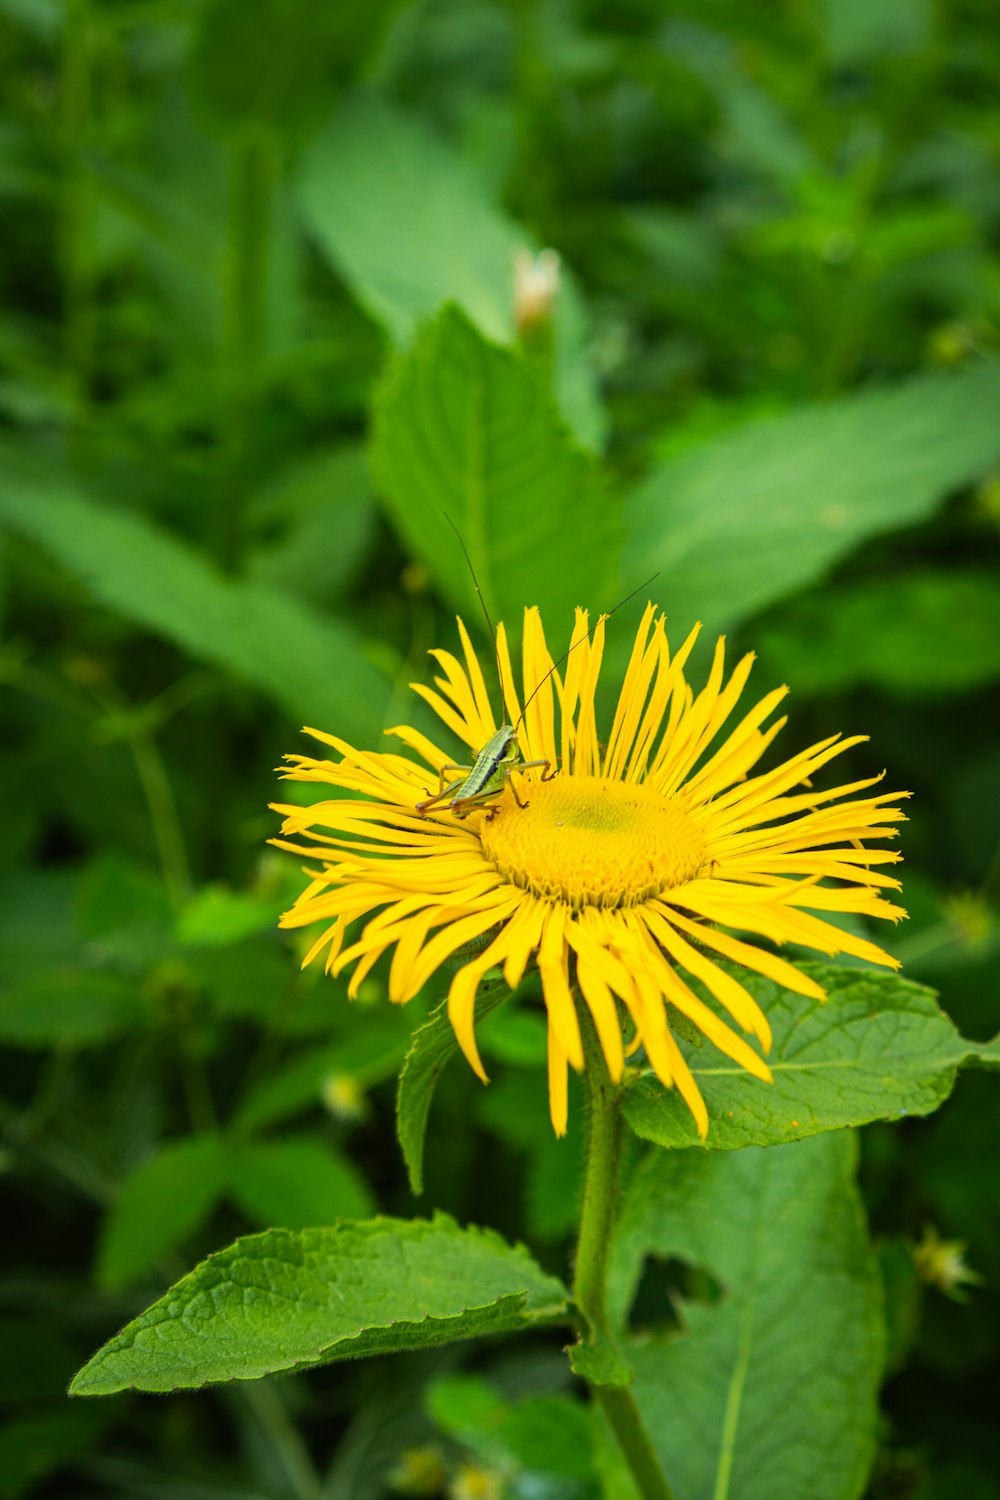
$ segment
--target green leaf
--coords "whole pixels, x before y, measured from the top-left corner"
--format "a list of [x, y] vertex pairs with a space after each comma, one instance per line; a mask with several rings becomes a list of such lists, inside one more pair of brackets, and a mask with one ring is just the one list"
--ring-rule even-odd
[[28, 978], [37, 972], [39, 953], [44, 953], [49, 964], [70, 964], [79, 954], [79, 925], [76, 908], [79, 904], [78, 872], [66, 866], [46, 867], [38, 869], [24, 868], [0, 878], [0, 979], [4, 988], [14, 979]]
[[466, 1373], [440, 1375], [429, 1385], [425, 1398], [425, 1406], [429, 1417], [440, 1430], [450, 1437], [460, 1439], [470, 1434], [495, 1432], [510, 1408], [501, 1393], [484, 1377]]
[[106, 1418], [80, 1409], [66, 1411], [64, 1399], [59, 1410], [9, 1421], [0, 1432], [0, 1500], [18, 1500], [37, 1489], [38, 1482], [93, 1445]]
[[347, 1034], [328, 1046], [309, 1048], [263, 1078], [254, 1085], [240, 1105], [235, 1118], [236, 1126], [243, 1131], [259, 1130], [319, 1104], [323, 1097], [324, 1085], [332, 1078], [345, 1078], [363, 1090], [395, 1074], [412, 1041], [406, 1017], [400, 1008], [394, 1007], [387, 1014], [375, 1015], [363, 1013], [351, 1018], [355, 1023]]
[[325, 1006], [312, 1018], [303, 1014], [315, 989], [309, 989], [309, 979], [290, 979], [287, 953], [275, 942], [258, 937], [228, 946], [199, 946], [186, 949], [183, 961], [185, 973], [191, 976], [203, 992], [213, 1015], [222, 1018], [247, 1018], [269, 1030], [282, 1033], [293, 1029], [300, 1021], [309, 1020], [312, 1033], [326, 1030], [329, 1023]]
[[473, 620], [480, 616], [468, 567], [446, 513], [458, 529], [471, 555], [489, 612], [519, 633], [524, 605], [539, 604], [568, 638], [575, 605], [608, 603], [609, 590], [616, 585], [617, 540], [615, 514], [595, 462], [571, 443], [533, 365], [517, 354], [487, 342], [457, 308], [449, 307], [427, 326], [391, 370], [377, 401], [373, 437], [373, 465], [379, 486], [406, 546], [424, 562], [451, 600]]
[[374, 534], [376, 517], [375, 504], [364, 446], [360, 444], [317, 449], [280, 469], [247, 499], [247, 520], [263, 538], [247, 555], [246, 572], [256, 581], [321, 606], [348, 593], [359, 574]]
[[225, 1145], [221, 1137], [208, 1133], [169, 1143], [128, 1179], [104, 1223], [98, 1255], [98, 1275], [104, 1286], [113, 1287], [128, 1285], [146, 1273], [204, 1223], [226, 1188], [228, 1165]]
[[544, 1394], [521, 1400], [508, 1411], [497, 1435], [500, 1444], [518, 1466], [521, 1494], [557, 1495], [574, 1494], [582, 1498], [596, 1494], [591, 1416], [588, 1406], [576, 1397]]
[[[451, 301], [486, 338], [508, 344], [514, 337], [513, 302], [515, 258], [518, 252], [535, 248], [528, 233], [501, 213], [471, 163], [417, 120], [374, 100], [357, 99], [344, 106], [311, 145], [300, 177], [300, 199], [305, 218], [319, 244], [358, 300], [398, 345], [406, 344], [418, 325]], [[563, 275], [555, 313], [556, 388], [559, 407], [578, 439], [590, 448], [600, 448], [606, 424], [586, 358], [586, 326], [580, 301], [569, 279]], [[405, 250], [401, 253], [399, 237], [386, 233], [386, 224], [405, 225]]]
[[0, 452], [0, 521], [39, 544], [49, 556], [86, 584], [103, 605], [160, 634], [195, 656], [231, 670], [236, 676], [269, 694], [295, 719], [333, 727], [346, 738], [370, 739], [380, 730], [389, 690], [386, 680], [362, 658], [360, 640], [348, 627], [312, 612], [258, 584], [226, 580], [182, 542], [136, 514], [108, 508], [84, 496], [61, 474], [29, 461], [5, 447]]
[[178, 916], [176, 935], [182, 945], [196, 947], [227, 947], [259, 932], [275, 926], [275, 892], [234, 891], [221, 884], [212, 884], [195, 893]]
[[818, 577], [866, 538], [925, 519], [950, 491], [979, 477], [1000, 459], [1000, 372], [986, 365], [955, 374], [925, 375], [893, 388], [847, 396], [828, 403], [756, 421], [691, 448], [657, 466], [626, 502], [625, 580], [636, 582], [658, 567], [657, 592], [682, 630], [698, 618], [712, 631], [737, 621]]
[[[488, 1380], [480, 1376], [463, 1374], [438, 1376], [429, 1387], [425, 1401], [429, 1416], [440, 1431], [472, 1452], [486, 1470], [507, 1472], [512, 1494], [581, 1495], [578, 1484], [566, 1485], [565, 1480], [592, 1481], [593, 1469], [590, 1412], [585, 1402], [570, 1396], [538, 1395], [512, 1403]], [[556, 1491], [551, 1484], [555, 1475], [564, 1482]], [[589, 1482], [581, 1494], [589, 1496], [596, 1493]]]
[[928, 0], [881, 0], [877, 7], [860, 0], [828, 0], [818, 10], [828, 63], [832, 71], [870, 68], [873, 62], [891, 58], [893, 67], [899, 67], [903, 56], [926, 47], [933, 32], [934, 10]]
[[[524, 1220], [533, 1239], [549, 1241], [572, 1236], [578, 1222], [584, 1171], [584, 1132], [572, 1129], [560, 1139], [553, 1134], [544, 1071], [505, 1068], [486, 1090], [476, 1096], [475, 1110], [477, 1119], [507, 1145], [526, 1154], [524, 1181]], [[576, 1074], [570, 1074], [570, 1120], [577, 1117], [583, 1106]]]
[[100, 1045], [143, 1024], [146, 1015], [135, 985], [113, 973], [66, 966], [40, 970], [31, 977], [24, 977], [0, 990], [0, 1038], [9, 1045], [29, 1049], [57, 1046], [67, 1049]]
[[443, 1214], [430, 1221], [375, 1220], [298, 1231], [274, 1230], [243, 1239], [206, 1260], [96, 1354], [72, 1382], [71, 1394], [98, 1395], [129, 1388], [163, 1391], [261, 1376], [369, 1354], [396, 1352], [567, 1319], [567, 1292], [558, 1280], [543, 1273], [523, 1247], [512, 1247], [488, 1229], [463, 1229]]
[[598, 1331], [593, 1334], [590, 1342], [573, 1344], [568, 1351], [570, 1365], [574, 1372], [591, 1385], [620, 1387], [629, 1384], [633, 1378], [631, 1369], [621, 1351], [612, 1339]]
[[331, 79], [342, 80], [363, 64], [365, 53], [396, 4], [396, 0], [372, 0], [363, 6], [317, 6], [310, 0], [258, 0], [250, 7], [241, 0], [211, 0], [202, 8], [188, 67], [193, 96], [209, 120], [229, 130], [258, 122], [279, 129], [294, 126], [328, 101]]
[[[826, 988], [828, 999], [822, 1003], [793, 994], [758, 976], [741, 976], [767, 1016], [774, 1035], [768, 1061], [775, 1079], [769, 1084], [754, 1078], [729, 1060], [682, 1045], [706, 1103], [710, 1122], [706, 1147], [723, 1151], [754, 1145], [769, 1146], [875, 1120], [928, 1115], [950, 1095], [959, 1065], [988, 1057], [990, 1050], [965, 1041], [937, 1004], [933, 991], [896, 977], [860, 969], [803, 963], [800, 967]], [[701, 1144], [693, 1120], [677, 1094], [646, 1073], [627, 1089], [624, 1105], [626, 1119], [637, 1134], [662, 1146], [681, 1147]]]
[[285, 1138], [279, 1141], [247, 1144], [234, 1150], [228, 1166], [228, 1192], [251, 1221], [265, 1227], [283, 1227], [298, 1229], [339, 1219], [359, 1219], [371, 1214], [375, 1207], [373, 1196], [365, 1181], [350, 1161], [329, 1147], [310, 1138]]
[[683, 1303], [681, 1333], [649, 1331], [629, 1341], [628, 1358], [636, 1376], [631, 1388], [676, 1494], [732, 1500], [857, 1500], [872, 1460], [884, 1342], [879, 1276], [868, 1241], [854, 1178], [856, 1139], [843, 1132], [775, 1149], [724, 1155], [651, 1152], [630, 1185], [612, 1253], [612, 1303], [619, 1321], [625, 1317], [648, 1257], [679, 1258], [712, 1274], [724, 1287], [719, 1301]]
[[1000, 582], [995, 571], [980, 569], [917, 570], [909, 567], [895, 575], [859, 581], [804, 595], [785, 606], [773, 624], [754, 634], [765, 673], [793, 683], [796, 694], [807, 692], [834, 693], [866, 683], [910, 698], [969, 691], [1000, 677]]
[[[396, 1104], [396, 1128], [412, 1191], [416, 1195], [423, 1191], [423, 1149], [430, 1106], [439, 1077], [445, 1066], [458, 1049], [458, 1043], [447, 1014], [447, 1000], [443, 1000], [433, 1012], [427, 1022], [416, 1031], [400, 1072]], [[477, 995], [476, 1018], [482, 1019], [509, 997], [510, 991], [500, 982]]]
[[718, 31], [681, 17], [666, 22], [662, 39], [671, 56], [691, 69], [714, 95], [720, 115], [721, 151], [727, 161], [735, 162], [769, 178], [784, 187], [797, 186], [818, 168], [815, 153], [794, 122], [782, 109], [774, 96], [751, 76], [738, 47]]
[[96, 856], [81, 872], [75, 900], [78, 929], [86, 944], [86, 953], [89, 960], [122, 967], [132, 973], [143, 974], [169, 949], [171, 922], [170, 903], [162, 879], [141, 866], [110, 851], [104, 851]]
[[482, 1055], [513, 1067], [532, 1068], [545, 1068], [547, 1060], [548, 1036], [545, 1015], [539, 1007], [530, 1009], [512, 1004], [495, 1011], [477, 1030], [477, 1041]]

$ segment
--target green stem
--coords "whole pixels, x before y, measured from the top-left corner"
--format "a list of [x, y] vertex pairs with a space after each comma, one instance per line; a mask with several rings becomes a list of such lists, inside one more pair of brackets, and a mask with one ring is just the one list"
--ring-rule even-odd
[[[579, 1006], [585, 1058], [585, 1075], [589, 1103], [587, 1153], [580, 1227], [574, 1271], [574, 1300], [589, 1324], [590, 1336], [594, 1341], [611, 1337], [607, 1312], [607, 1278], [609, 1253], [617, 1214], [624, 1125], [618, 1088], [609, 1078], [602, 1050], [586, 1006]], [[632, 1391], [626, 1386], [595, 1386], [592, 1392], [614, 1433], [642, 1500], [672, 1500], [672, 1495]]]
[[587, 1155], [579, 1236], [575, 1261], [574, 1296], [576, 1303], [596, 1331], [607, 1333], [606, 1286], [610, 1241], [617, 1214], [619, 1175], [624, 1125], [617, 1098], [617, 1089], [610, 1078], [588, 1013], [580, 1006], [585, 1055], [585, 1075], [589, 1097]]
[[150, 734], [136, 732], [129, 736], [128, 743], [147, 805], [165, 884], [173, 909], [179, 911], [190, 891], [191, 882], [184, 840], [168, 775], [154, 738]]
[[277, 1382], [261, 1382], [235, 1388], [233, 1399], [242, 1405], [268, 1444], [286, 1479], [285, 1491], [297, 1500], [323, 1500], [324, 1486], [314, 1467], [307, 1448], [279, 1393]]
[[596, 1388], [594, 1394], [617, 1440], [639, 1494], [645, 1500], [673, 1500], [673, 1494], [664, 1475], [632, 1392], [628, 1387], [603, 1386]]

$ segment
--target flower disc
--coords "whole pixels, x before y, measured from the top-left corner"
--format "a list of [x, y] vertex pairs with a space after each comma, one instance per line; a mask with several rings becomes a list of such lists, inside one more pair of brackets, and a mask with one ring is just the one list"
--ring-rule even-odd
[[607, 777], [558, 777], [534, 781], [519, 794], [526, 805], [520, 807], [509, 792], [479, 830], [484, 853], [505, 879], [540, 898], [562, 901], [578, 911], [581, 907], [623, 908], [636, 906], [697, 876], [705, 857], [704, 831], [676, 799], [665, 798], [644, 786], [624, 784]]

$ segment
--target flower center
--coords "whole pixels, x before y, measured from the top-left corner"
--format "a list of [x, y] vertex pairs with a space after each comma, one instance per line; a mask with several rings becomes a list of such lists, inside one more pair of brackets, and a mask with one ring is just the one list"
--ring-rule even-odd
[[678, 801], [665, 798], [646, 788], [599, 777], [558, 776], [550, 781], [519, 782], [519, 796], [528, 805], [520, 809], [508, 791], [479, 829], [483, 851], [506, 879], [540, 897], [564, 901], [577, 908], [589, 905], [614, 908], [635, 906], [694, 877], [703, 864], [705, 844], [703, 831]]

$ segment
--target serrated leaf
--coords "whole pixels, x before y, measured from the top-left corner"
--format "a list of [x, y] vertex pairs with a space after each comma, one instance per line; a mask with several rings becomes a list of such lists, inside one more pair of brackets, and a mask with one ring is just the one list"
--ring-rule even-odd
[[854, 1176], [857, 1140], [846, 1131], [779, 1148], [724, 1155], [651, 1152], [630, 1185], [612, 1253], [611, 1291], [617, 1321], [624, 1319], [647, 1257], [678, 1258], [710, 1272], [724, 1287], [720, 1301], [683, 1303], [681, 1333], [644, 1333], [625, 1342], [635, 1376], [631, 1389], [676, 1494], [736, 1500], [857, 1500], [872, 1460], [884, 1345], [879, 1277], [866, 1233]]
[[956, 487], [971, 481], [1000, 461], [1000, 372], [986, 365], [959, 373], [921, 376], [893, 388], [849, 395], [826, 404], [761, 419], [689, 449], [656, 467], [627, 500], [624, 577], [634, 583], [658, 568], [657, 593], [682, 630], [697, 618], [711, 631], [733, 623], [821, 575], [862, 540], [923, 519]]
[[163, 1391], [260, 1376], [368, 1354], [398, 1352], [565, 1319], [568, 1293], [558, 1280], [543, 1273], [524, 1248], [511, 1246], [489, 1230], [461, 1227], [441, 1214], [431, 1222], [384, 1219], [297, 1231], [273, 1230], [243, 1239], [203, 1262], [99, 1351], [72, 1381], [71, 1394], [96, 1396], [128, 1388]]
[[329, 1147], [309, 1138], [287, 1137], [275, 1142], [255, 1142], [233, 1149], [228, 1166], [228, 1192], [251, 1221], [265, 1227], [303, 1228], [343, 1218], [362, 1218], [371, 1214], [376, 1205], [371, 1191], [353, 1163]]
[[5, 447], [0, 455], [0, 522], [27, 536], [88, 587], [101, 602], [131, 620], [157, 632], [198, 658], [216, 663], [269, 695], [297, 719], [335, 726], [339, 734], [365, 741], [379, 732], [389, 690], [386, 679], [363, 659], [359, 638], [348, 628], [256, 583], [226, 580], [184, 543], [138, 515], [106, 507], [83, 495], [60, 473], [24, 459]]
[[995, 570], [972, 568], [917, 570], [909, 566], [903, 572], [876, 579], [866, 579], [804, 595], [786, 606], [773, 624], [756, 633], [755, 641], [766, 674], [792, 683], [796, 692], [834, 693], [865, 683], [911, 698], [965, 692], [1000, 677], [1000, 581]]
[[[423, 1191], [423, 1149], [429, 1110], [438, 1079], [445, 1066], [458, 1049], [458, 1043], [449, 1019], [446, 999], [433, 1012], [425, 1024], [416, 1031], [400, 1071], [396, 1103], [396, 1130], [406, 1166], [412, 1192], [417, 1195]], [[476, 1000], [476, 1018], [482, 1019], [509, 997], [509, 992], [502, 983], [481, 991]]]
[[[951, 1093], [958, 1066], [988, 1054], [989, 1049], [965, 1041], [938, 1006], [932, 990], [896, 977], [858, 969], [805, 963], [799, 966], [826, 988], [828, 999], [823, 1003], [795, 995], [758, 976], [741, 976], [772, 1024], [773, 1044], [768, 1059], [775, 1082], [763, 1083], [709, 1049], [684, 1049], [707, 1105], [710, 1123], [706, 1147], [725, 1151], [748, 1146], [768, 1146], [871, 1121], [932, 1114]], [[635, 1133], [657, 1144], [674, 1148], [701, 1145], [693, 1120], [677, 1095], [646, 1074], [628, 1088], [623, 1106], [626, 1118]]]
[[451, 517], [472, 557], [490, 613], [518, 632], [525, 604], [538, 604], [568, 634], [575, 606], [605, 604], [616, 577], [617, 543], [616, 515], [595, 462], [572, 443], [533, 365], [515, 353], [488, 342], [454, 305], [428, 324], [390, 370], [376, 403], [372, 459], [376, 480], [407, 547], [422, 560], [454, 604], [475, 620], [480, 615], [468, 567], [446, 515]]
[[[514, 268], [517, 251], [536, 249], [526, 231], [506, 217], [486, 191], [480, 175], [448, 143], [429, 132], [424, 123], [373, 99], [354, 99], [341, 108], [308, 150], [301, 170], [299, 195], [304, 215], [323, 252], [338, 269], [357, 299], [399, 345], [405, 344], [418, 326], [449, 302], [455, 304], [486, 338], [509, 344], [513, 339]], [[560, 410], [579, 440], [592, 449], [601, 447], [606, 423], [587, 361], [585, 317], [572, 282], [564, 275], [555, 308], [556, 392]], [[405, 223], [405, 254], [385, 225]]]
[[127, 1180], [104, 1223], [98, 1254], [98, 1277], [106, 1287], [125, 1286], [151, 1270], [163, 1257], [176, 1248], [205, 1222], [225, 1189], [228, 1172], [227, 1150], [221, 1136], [204, 1134], [169, 1143]]

